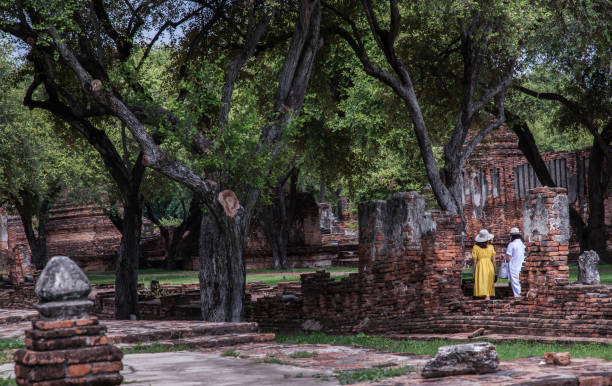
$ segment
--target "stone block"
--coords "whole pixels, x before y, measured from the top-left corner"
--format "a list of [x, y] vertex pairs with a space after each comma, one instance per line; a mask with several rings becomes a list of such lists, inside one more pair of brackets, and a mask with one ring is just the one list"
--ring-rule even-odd
[[75, 262], [65, 256], [54, 256], [46, 265], [39, 278], [36, 285], [36, 294], [41, 301], [50, 301], [79, 299], [87, 296], [91, 290], [91, 286], [87, 277]]
[[593, 250], [589, 250], [582, 253], [578, 258], [579, 271], [578, 274], [578, 279], [577, 283], [589, 285], [596, 284], [600, 284], [600, 278], [597, 266], [599, 261], [599, 257], [597, 253]]
[[427, 362], [420, 374], [425, 378], [430, 378], [441, 377], [464, 374], [480, 374], [493, 372], [497, 371], [497, 367], [499, 362], [499, 358], [496, 351], [495, 346], [487, 342], [474, 343], [440, 347], [436, 356]]
[[549, 364], [560, 365], [564, 366], [570, 364], [570, 353], [568, 352], [549, 352], [544, 354], [544, 358], [546, 363]]

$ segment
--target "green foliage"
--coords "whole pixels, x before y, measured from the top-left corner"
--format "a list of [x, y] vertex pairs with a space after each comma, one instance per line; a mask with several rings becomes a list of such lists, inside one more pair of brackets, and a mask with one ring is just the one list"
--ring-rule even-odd
[[557, 93], [578, 106], [578, 112], [557, 101], [540, 102], [536, 98], [513, 94], [510, 106], [525, 116], [534, 130], [534, 134], [541, 151], [552, 150], [572, 150], [592, 145], [593, 137], [585, 128], [583, 118], [587, 119], [597, 128], [605, 127], [612, 115], [612, 69], [610, 65], [612, 57], [611, 43], [612, 39], [609, 26], [609, 7], [598, 1], [586, 0], [587, 1], [565, 3], [557, 2], [549, 3], [540, 23], [529, 37], [528, 46], [535, 54], [526, 61], [528, 67], [515, 82], [537, 92]]
[[20, 89], [23, 85], [20, 72], [26, 69], [11, 59], [12, 53], [5, 50], [0, 57], [0, 96], [0, 200], [11, 205], [21, 205], [36, 216], [43, 201], [56, 199], [63, 190], [69, 187], [74, 195], [70, 196], [78, 203], [100, 193], [96, 188], [99, 183], [97, 158], [83, 146], [83, 142], [72, 138], [58, 137], [58, 132], [65, 129], [64, 124], [53, 120], [48, 114], [37, 110], [28, 110], [20, 102], [22, 97]]
[[415, 371], [415, 368], [410, 366], [402, 366], [404, 367], [386, 368], [372, 368], [349, 371], [343, 371], [339, 372], [335, 375], [341, 385], [363, 382], [375, 382], [383, 379], [403, 375]]
[[24, 340], [20, 339], [4, 338], [0, 338], [0, 350], [7, 350], [25, 348]]
[[[139, 277], [138, 281], [145, 284], [150, 283], [153, 279], [157, 280], [161, 283], [166, 283], [174, 285], [182, 284], [199, 283], [198, 271], [172, 271], [156, 269], [145, 269], [139, 271]], [[308, 272], [313, 272], [322, 268], [297, 268], [286, 270], [260, 270], [248, 271], [246, 278], [247, 282], [251, 282], [260, 281], [272, 286], [276, 285], [280, 282], [295, 281], [299, 281], [301, 276], [297, 273]], [[114, 284], [115, 276], [115, 271], [92, 271], [86, 273], [91, 284]], [[337, 274], [334, 272], [356, 272], [356, 268], [344, 267], [329, 267], [324, 269], [332, 273], [332, 277], [338, 281], [348, 276], [347, 274]], [[276, 274], [266, 275], [267, 272]]]
[[257, 360], [256, 363], [276, 364], [281, 365], [294, 365], [290, 362], [285, 361], [281, 359], [280, 359], [273, 355], [270, 355], [261, 360]]
[[8, 378], [6, 379], [0, 379], [0, 386], [16, 386], [17, 384], [15, 379], [13, 378]]
[[[24, 340], [20, 339], [0, 338], [0, 364], [10, 363], [13, 362], [13, 355], [15, 350], [25, 348]], [[14, 384], [12, 383], [6, 383], [9, 384]]]
[[223, 356], [227, 356], [236, 357], [240, 356], [240, 353], [237, 351], [233, 349], [228, 349], [226, 350], [225, 350], [219, 355]]
[[317, 356], [318, 355], [317, 352], [312, 351], [297, 351], [295, 352], [290, 354], [289, 356], [292, 358], [313, 358]]

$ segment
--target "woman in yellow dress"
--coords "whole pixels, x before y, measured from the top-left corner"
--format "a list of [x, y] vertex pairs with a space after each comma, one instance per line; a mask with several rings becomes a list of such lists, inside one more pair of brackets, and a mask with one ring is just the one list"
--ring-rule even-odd
[[494, 286], [495, 270], [495, 250], [489, 242], [495, 236], [491, 234], [485, 229], [481, 229], [475, 239], [476, 243], [473, 248], [472, 253], [473, 259], [475, 260], [474, 269], [474, 296], [479, 297], [485, 297], [485, 300], [490, 300], [490, 296], [495, 296]]

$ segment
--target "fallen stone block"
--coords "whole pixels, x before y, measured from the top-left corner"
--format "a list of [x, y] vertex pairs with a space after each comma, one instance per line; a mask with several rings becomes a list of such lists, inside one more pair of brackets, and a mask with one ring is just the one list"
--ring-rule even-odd
[[593, 250], [589, 250], [583, 252], [578, 258], [579, 271], [578, 274], [578, 279], [577, 283], [589, 285], [600, 284], [600, 278], [597, 266], [600, 259], [597, 253]]
[[484, 334], [485, 330], [484, 328], [480, 328], [476, 330], [475, 331], [468, 335], [468, 339], [472, 339], [478, 336], [480, 336]]
[[487, 342], [464, 344], [440, 347], [436, 356], [427, 362], [420, 374], [425, 378], [441, 377], [465, 374], [480, 374], [494, 372], [497, 370], [499, 359], [495, 346]]
[[549, 352], [544, 354], [544, 358], [546, 363], [548, 364], [561, 365], [565, 366], [570, 364], [570, 353], [568, 352]]

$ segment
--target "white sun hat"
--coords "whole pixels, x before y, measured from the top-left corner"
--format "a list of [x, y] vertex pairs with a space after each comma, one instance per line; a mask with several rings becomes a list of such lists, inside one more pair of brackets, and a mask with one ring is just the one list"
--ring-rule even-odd
[[509, 233], [512, 235], [519, 235], [521, 234], [519, 228], [515, 227], [513, 227], [511, 228]]
[[476, 242], [485, 242], [490, 240], [494, 238], [494, 235], [489, 233], [486, 229], [481, 229], [475, 239]]

